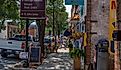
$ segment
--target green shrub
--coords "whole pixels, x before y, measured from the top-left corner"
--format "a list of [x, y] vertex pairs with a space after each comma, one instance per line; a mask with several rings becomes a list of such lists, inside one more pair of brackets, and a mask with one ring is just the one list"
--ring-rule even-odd
[[80, 58], [81, 56], [84, 57], [85, 55], [84, 51], [79, 49], [80, 48], [74, 48], [73, 50], [69, 52], [70, 57], [72, 58], [76, 58], [76, 57]]

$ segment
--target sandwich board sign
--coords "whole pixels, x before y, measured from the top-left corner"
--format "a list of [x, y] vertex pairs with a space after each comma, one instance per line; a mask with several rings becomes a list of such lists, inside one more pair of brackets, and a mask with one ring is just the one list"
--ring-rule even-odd
[[33, 47], [31, 48], [30, 48], [29, 52], [30, 50], [29, 54], [30, 52], [29, 57], [29, 62], [35, 64], [40, 64], [40, 47]]

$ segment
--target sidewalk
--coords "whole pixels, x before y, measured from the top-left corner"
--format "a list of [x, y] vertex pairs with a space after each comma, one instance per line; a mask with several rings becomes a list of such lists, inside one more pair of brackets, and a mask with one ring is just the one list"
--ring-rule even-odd
[[46, 60], [45, 58], [43, 62], [39, 67], [38, 65], [37, 69], [32, 69], [28, 68], [30, 69], [26, 68], [28, 69], [22, 68], [15, 69], [17, 68], [11, 70], [73, 70], [73, 61], [69, 56], [68, 51], [69, 53], [69, 49], [67, 47], [66, 51], [63, 47], [62, 49], [58, 49], [58, 53], [54, 53], [48, 54]]
[[66, 51], [63, 47], [62, 49], [58, 49], [58, 53], [53, 53], [49, 54], [47, 58], [43, 61], [43, 64], [38, 67], [37, 70], [73, 70], [73, 62], [71, 58], [70, 58], [68, 53], [69, 49], [67, 47]]

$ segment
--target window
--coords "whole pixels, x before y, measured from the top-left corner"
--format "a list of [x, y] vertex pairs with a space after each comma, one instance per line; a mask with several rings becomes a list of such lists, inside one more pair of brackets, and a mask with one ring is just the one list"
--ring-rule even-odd
[[[20, 41], [26, 41], [26, 35], [15, 35], [14, 39]], [[31, 36], [28, 36], [28, 41], [32, 41]]]

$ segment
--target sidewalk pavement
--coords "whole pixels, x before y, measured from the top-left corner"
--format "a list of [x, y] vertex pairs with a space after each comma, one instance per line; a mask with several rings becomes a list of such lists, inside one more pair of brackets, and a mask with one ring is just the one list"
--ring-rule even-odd
[[42, 65], [39, 65], [41, 66], [36, 69], [38, 70], [73, 70], [73, 61], [72, 60], [69, 56], [68, 52], [68, 48], [65, 50], [63, 47], [62, 49], [58, 49], [58, 53], [52, 53], [49, 55], [48, 56], [48, 57], [44, 60]]
[[[48, 54], [46, 60], [45, 58], [43, 62], [39, 67], [38, 65], [37, 69], [28, 69], [31, 70], [73, 70], [73, 61], [69, 56], [68, 51], [69, 53], [69, 49], [67, 47], [66, 50], [63, 48], [60, 49], [58, 49], [58, 53], [54, 53]], [[21, 70], [28, 70], [26, 69], [18, 69]], [[18, 70], [17, 68], [16, 70]]]

